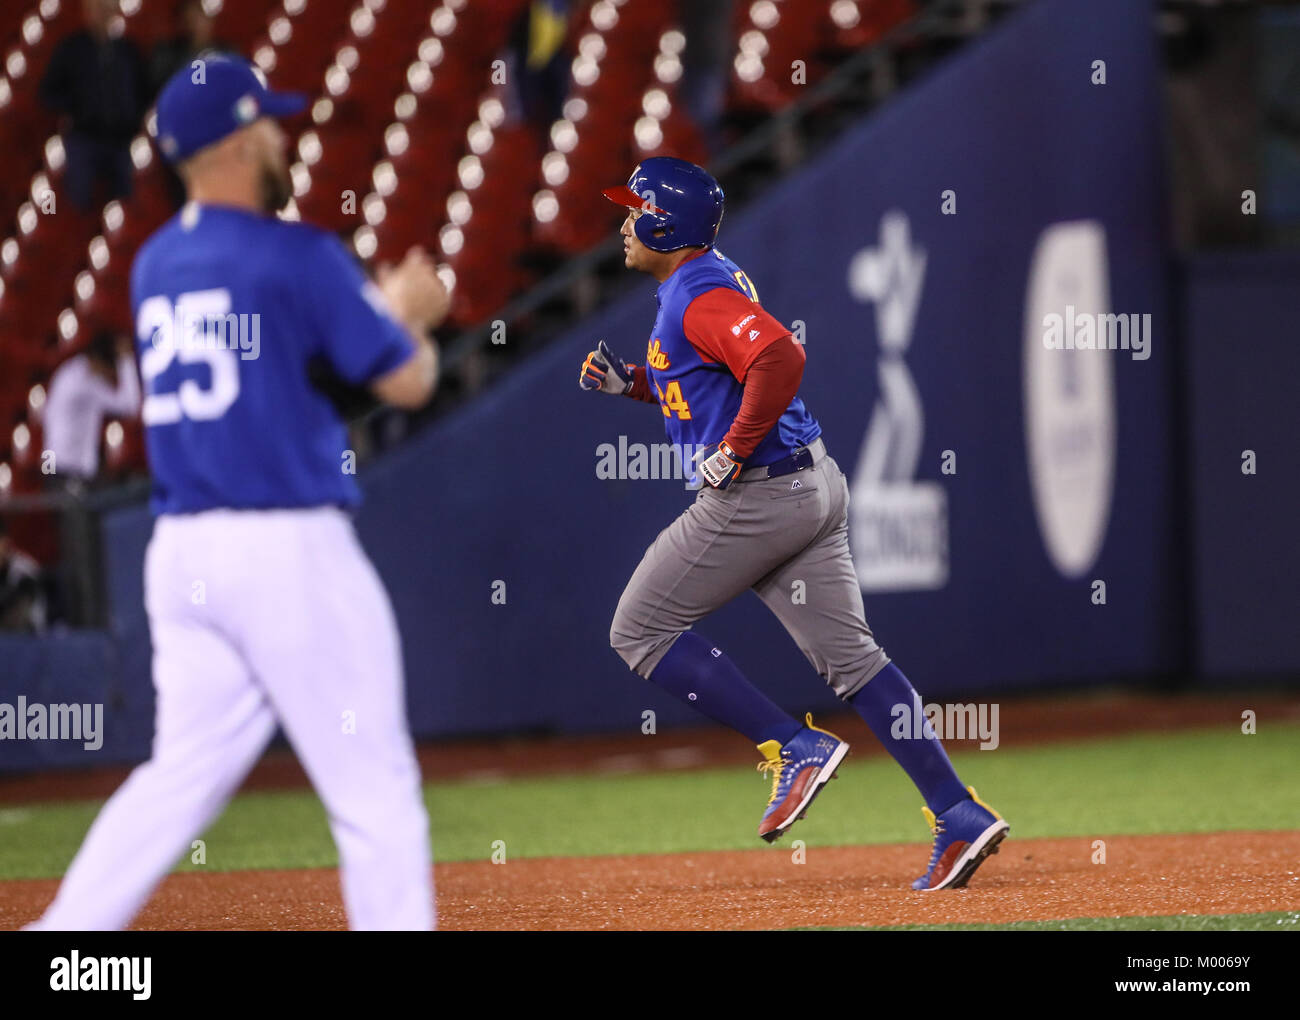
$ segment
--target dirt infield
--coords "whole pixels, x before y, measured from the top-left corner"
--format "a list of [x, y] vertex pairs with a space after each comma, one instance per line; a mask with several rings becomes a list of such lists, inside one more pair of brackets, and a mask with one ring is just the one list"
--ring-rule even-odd
[[[713, 727], [682, 728], [657, 734], [649, 751], [638, 718], [627, 735], [574, 737], [519, 737], [425, 743], [418, 748], [422, 773], [426, 782], [463, 779], [500, 780], [522, 775], [634, 771], [753, 765], [754, 747], [729, 730]], [[1157, 696], [1103, 690], [1081, 694], [1000, 699], [1000, 746], [1024, 746], [1071, 739], [1088, 739], [1140, 732], [1167, 732], [1196, 727], [1240, 727], [1242, 708], [1254, 709], [1261, 724], [1300, 721], [1300, 696], [1275, 693]], [[106, 798], [127, 778], [130, 767], [109, 767], [0, 776], [0, 806], [60, 799]], [[309, 785], [300, 765], [289, 750], [275, 747], [266, 754], [243, 784], [242, 790], [299, 789]], [[818, 724], [833, 729], [854, 744], [855, 758], [885, 754], [857, 715], [819, 715]], [[944, 738], [950, 750], [974, 749], [979, 741]]]
[[[1243, 913], [1300, 909], [1300, 832], [1230, 833], [1106, 838], [1106, 864], [1095, 864], [1091, 838], [1007, 840], [965, 890], [920, 894], [907, 887], [924, 866], [928, 848], [922, 844], [807, 849], [805, 863], [794, 863], [790, 844], [752, 851], [518, 860], [496, 865], [486, 861], [438, 865], [436, 872], [441, 927], [448, 930], [655, 929], [763, 929], [826, 925], [1005, 922], [1089, 917]], [[134, 925], [146, 929], [337, 929], [346, 927], [335, 870], [315, 869], [175, 875], [166, 880]], [[55, 891], [55, 879], [0, 883], [0, 928], [14, 928], [36, 917]]]

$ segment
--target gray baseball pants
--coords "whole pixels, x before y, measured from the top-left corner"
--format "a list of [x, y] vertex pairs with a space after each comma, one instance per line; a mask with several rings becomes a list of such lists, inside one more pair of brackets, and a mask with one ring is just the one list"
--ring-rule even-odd
[[824, 454], [810, 468], [775, 478], [736, 482], [721, 491], [705, 486], [690, 507], [658, 535], [643, 557], [620, 599], [610, 631], [611, 645], [634, 672], [647, 679], [682, 631], [751, 587], [787, 630], [807, 659], [841, 699], [851, 697], [890, 661], [866, 624], [862, 596], [849, 550], [847, 524], [848, 482], [833, 458]]

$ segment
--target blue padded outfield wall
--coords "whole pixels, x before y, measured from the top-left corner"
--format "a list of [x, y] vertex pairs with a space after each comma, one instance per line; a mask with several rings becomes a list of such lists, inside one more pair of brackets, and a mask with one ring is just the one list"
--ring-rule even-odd
[[[767, 309], [801, 332], [808, 356], [803, 394], [854, 491], [853, 540], [871, 624], [885, 648], [927, 697], [1113, 680], [1182, 669], [1181, 613], [1171, 419], [1172, 345], [1165, 279], [1159, 86], [1149, 8], [1132, 0], [1048, 1], [1026, 9], [848, 134], [808, 166], [723, 223], [720, 248], [748, 270]], [[647, 545], [692, 498], [680, 480], [598, 479], [599, 446], [664, 443], [659, 409], [578, 390], [581, 357], [603, 337], [629, 360], [641, 361], [655, 310], [652, 281], [643, 281], [627, 297], [568, 332], [456, 415], [441, 421], [362, 473], [367, 500], [357, 526], [395, 601], [404, 641], [412, 724], [421, 736], [547, 729], [578, 731], [635, 727], [650, 707], [665, 725], [697, 718], [627, 671], [608, 645], [608, 627], [621, 590]], [[107, 521], [118, 688], [132, 693], [118, 709], [132, 755], [148, 751], [148, 630], [141, 606], [141, 559], [151, 523], [143, 509]], [[699, 626], [784, 706], [824, 710], [834, 699], [756, 597], [746, 595]], [[1135, 316], [1145, 351], [1047, 351], [1042, 341], [1045, 314], [1067, 315], [1072, 336], [1084, 318], [1109, 312]], [[1097, 60], [1105, 60], [1106, 84], [1094, 84]], [[491, 598], [504, 581], [505, 604]]]
[[1297, 516], [1300, 509], [1300, 351], [1295, 326], [1300, 293], [1300, 254], [1293, 252], [1209, 254], [1192, 259], [1186, 271], [1189, 399], [1194, 412], [1187, 454], [1191, 468], [1195, 573], [1193, 639], [1200, 673], [1217, 681], [1300, 673], [1300, 543], [1297, 539]]

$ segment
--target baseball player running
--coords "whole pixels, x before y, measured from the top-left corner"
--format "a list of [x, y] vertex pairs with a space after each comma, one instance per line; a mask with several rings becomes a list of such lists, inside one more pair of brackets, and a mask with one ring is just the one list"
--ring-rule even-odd
[[698, 620], [752, 587], [838, 696], [854, 708], [919, 789], [934, 840], [927, 871], [911, 885], [921, 891], [961, 887], [1008, 833], [1009, 825], [960, 781], [928, 721], [921, 736], [891, 733], [899, 705], [921, 718], [921, 699], [903, 673], [886, 657], [868, 626], [847, 538], [847, 480], [824, 447], [820, 426], [797, 395], [806, 355], [787, 329], [761, 307], [754, 285], [739, 267], [714, 248], [725, 201], [720, 186], [703, 168], [676, 158], [656, 157], [640, 163], [625, 186], [603, 191], [606, 197], [630, 209], [622, 227], [626, 265], [658, 279], [658, 310], [643, 366], [622, 362], [602, 340], [581, 366], [580, 386], [660, 405], [670, 441], [694, 464], [701, 486], [696, 499], [649, 547], [622, 595], [611, 626], [610, 642], [630, 669], [752, 740], [764, 758], [758, 769], [771, 775], [773, 790], [757, 831], [771, 843], [798, 821], [848, 753], [848, 743], [813, 724], [811, 713], [802, 724], [781, 710], [746, 678], [717, 645], [690, 629]]
[[[430, 929], [435, 920], [428, 824], [406, 716], [399, 638], [386, 592], [354, 535], [348, 512], [360, 496], [350, 473], [345, 429], [328, 400], [308, 383], [307, 362], [322, 357], [344, 382], [368, 387], [381, 401], [408, 409], [424, 404], [435, 386], [436, 352], [425, 333], [445, 316], [447, 297], [426, 254], [416, 251], [370, 284], [332, 234], [275, 217], [292, 195], [278, 118], [302, 110], [306, 97], [270, 92], [252, 66], [237, 58], [208, 58], [202, 76], [186, 67], [165, 86], [157, 105], [158, 144], [186, 183], [189, 203], [142, 246], [133, 266], [131, 287], [145, 397], [142, 410], [154, 480], [156, 523], [145, 562], [145, 599], [151, 627], [157, 707], [153, 759], [136, 769], [98, 815], [47, 913], [32, 927], [57, 930], [120, 929], [138, 912], [159, 880], [223, 808], [280, 724], [324, 803], [340, 857], [343, 900], [354, 929]], [[214, 843], [207, 851], [215, 863], [223, 851]]]

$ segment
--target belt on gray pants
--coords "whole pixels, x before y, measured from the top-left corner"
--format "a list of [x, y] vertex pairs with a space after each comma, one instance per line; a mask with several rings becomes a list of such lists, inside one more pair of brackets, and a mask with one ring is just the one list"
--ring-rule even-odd
[[793, 455], [768, 465], [759, 466], [742, 470], [735, 480], [738, 482], [749, 482], [779, 477], [802, 470], [815, 464], [825, 456], [824, 441], [819, 437], [811, 443], [794, 451]]

